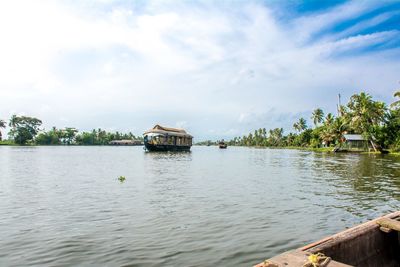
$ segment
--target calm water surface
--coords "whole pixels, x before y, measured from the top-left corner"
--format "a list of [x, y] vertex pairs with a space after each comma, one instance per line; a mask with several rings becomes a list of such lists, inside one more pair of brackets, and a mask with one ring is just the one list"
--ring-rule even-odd
[[[145, 153], [141, 147], [0, 147], [0, 266], [250, 266], [276, 254], [302, 245], [369, 219], [399, 209], [400, 205], [400, 157], [350, 154], [326, 154], [303, 151], [241, 148], [229, 147], [226, 151], [213, 147], [193, 147], [191, 153]], [[116, 179], [122, 174], [127, 180], [122, 184]]]

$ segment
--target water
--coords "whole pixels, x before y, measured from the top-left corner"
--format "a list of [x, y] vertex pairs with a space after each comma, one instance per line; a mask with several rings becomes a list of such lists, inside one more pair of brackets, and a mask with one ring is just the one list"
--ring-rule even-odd
[[[223, 150], [213, 147], [193, 147], [191, 153], [145, 153], [141, 147], [0, 147], [0, 266], [250, 266], [276, 254], [297, 247], [391, 211], [400, 210], [400, 157], [350, 154], [327, 154], [293, 150], [238, 148], [233, 147]], [[122, 174], [127, 180], [121, 184], [117, 178]]]

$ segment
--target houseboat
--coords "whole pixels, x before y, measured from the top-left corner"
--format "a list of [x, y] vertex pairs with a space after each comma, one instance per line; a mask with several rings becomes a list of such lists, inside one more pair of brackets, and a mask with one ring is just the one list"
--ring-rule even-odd
[[147, 131], [143, 134], [144, 140], [145, 149], [149, 151], [189, 151], [192, 145], [192, 139], [194, 138], [183, 129], [172, 128], [159, 125], [155, 125], [153, 128]]
[[364, 223], [300, 248], [278, 255], [254, 266], [255, 267], [311, 267], [315, 266], [324, 267], [349, 267], [353, 266], [362, 267], [391, 267], [400, 266], [400, 240], [399, 236], [400, 226], [400, 210], [384, 216]]

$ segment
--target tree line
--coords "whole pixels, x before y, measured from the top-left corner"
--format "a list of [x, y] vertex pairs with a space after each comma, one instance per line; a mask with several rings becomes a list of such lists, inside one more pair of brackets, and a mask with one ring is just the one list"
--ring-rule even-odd
[[[41, 129], [42, 121], [37, 118], [26, 116], [22, 116], [12, 115], [9, 121], [8, 125], [10, 129], [8, 134], [10, 139], [8, 143], [13, 143], [21, 145], [29, 144], [44, 145], [108, 145], [113, 140], [142, 140], [142, 136], [136, 136], [131, 133], [110, 132], [100, 129], [94, 129], [89, 132], [79, 132], [76, 128], [68, 127], [61, 129], [54, 127], [48, 131]], [[0, 119], [0, 128], [6, 128], [7, 126], [6, 122]], [[0, 142], [2, 139], [2, 135], [0, 130]]]
[[[331, 113], [325, 114], [323, 110], [318, 108], [313, 111], [310, 118], [313, 124], [313, 128], [308, 125], [306, 119], [301, 118], [293, 124], [293, 129], [296, 130], [285, 135], [282, 127], [269, 130], [262, 128], [243, 136], [234, 138], [228, 142], [229, 145], [250, 146], [285, 147], [291, 146], [302, 147], [311, 147], [313, 148], [339, 146], [343, 141], [343, 134], [360, 134], [379, 148], [392, 149], [396, 151], [400, 151], [400, 99], [388, 105], [380, 101], [375, 101], [368, 93], [362, 92], [351, 96], [347, 104], [338, 106], [338, 115], [335, 116]], [[400, 90], [394, 94], [395, 97], [400, 98]]]

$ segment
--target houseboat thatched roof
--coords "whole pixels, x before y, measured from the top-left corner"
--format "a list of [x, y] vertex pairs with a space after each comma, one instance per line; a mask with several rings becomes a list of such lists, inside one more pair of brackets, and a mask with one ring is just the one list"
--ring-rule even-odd
[[157, 124], [151, 129], [147, 130], [144, 134], [145, 135], [151, 133], [168, 134], [178, 136], [187, 137], [191, 138], [193, 137], [184, 130], [184, 129], [168, 127], [165, 127]]

